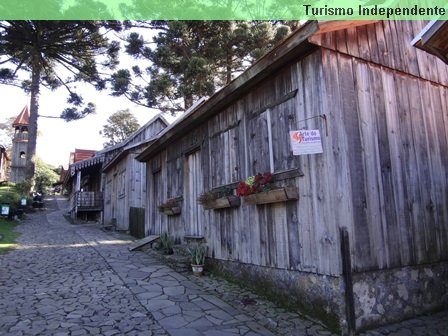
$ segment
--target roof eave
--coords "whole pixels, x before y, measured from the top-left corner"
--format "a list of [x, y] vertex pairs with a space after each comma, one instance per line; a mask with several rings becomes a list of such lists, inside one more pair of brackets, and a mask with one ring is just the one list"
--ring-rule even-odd
[[166, 128], [170, 124], [164, 116], [160, 113], [151, 118], [147, 123], [146, 123], [137, 130], [127, 137], [126, 139], [119, 143], [109, 147], [107, 147], [97, 152], [100, 154], [106, 153], [111, 151], [117, 149], [123, 148], [137, 136], [141, 133], [150, 125], [159, 119], [165, 126]]
[[103, 167], [102, 171], [105, 173], [111, 169], [112, 168], [132, 151], [133, 150], [138, 152], [139, 148], [145, 147], [151, 144], [155, 139], [156, 138], [152, 138], [145, 141], [132, 145], [126, 147], [119, 153], [114, 157]]
[[448, 65], [448, 21], [442, 21], [434, 20], [429, 23], [413, 40], [411, 43], [414, 46], [418, 48], [434, 55], [439, 58]]
[[183, 135], [183, 130], [187, 131], [203, 122], [230, 104], [236, 99], [244, 94], [252, 87], [273, 73], [286, 63], [298, 57], [307, 55], [317, 47], [308, 42], [308, 38], [318, 31], [319, 27], [317, 21], [309, 21], [297, 31], [285, 39], [276, 47], [249, 67], [246, 71], [231, 82], [190, 113], [188, 118], [185, 118], [164, 133], [151, 145], [139, 155], [135, 158], [139, 161], [143, 162], [148, 161], [151, 157], [159, 152], [167, 145]]

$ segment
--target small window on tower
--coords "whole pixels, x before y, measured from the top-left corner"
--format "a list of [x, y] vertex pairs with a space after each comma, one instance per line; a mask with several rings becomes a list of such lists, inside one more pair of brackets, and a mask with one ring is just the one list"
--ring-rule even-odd
[[20, 157], [21, 159], [25, 159], [26, 154], [24, 153], [26, 152], [22, 151], [20, 153]]

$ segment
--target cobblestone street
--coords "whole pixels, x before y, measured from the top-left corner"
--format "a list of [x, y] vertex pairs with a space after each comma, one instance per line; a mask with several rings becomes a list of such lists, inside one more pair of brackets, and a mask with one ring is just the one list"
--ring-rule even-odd
[[[122, 234], [102, 231], [97, 224], [71, 225], [64, 218], [54, 199], [50, 199], [46, 201], [49, 210], [29, 215], [18, 228], [21, 233], [18, 249], [0, 256], [0, 335], [180, 335], [184, 336], [207, 335], [332, 335], [329, 331], [320, 325], [276, 306], [235, 285], [213, 277], [196, 278], [176, 272], [149, 254], [141, 252], [129, 252], [130, 237]], [[440, 313], [367, 332], [362, 335], [448, 335], [448, 312]], [[241, 297], [251, 297], [253, 304], [241, 305]], [[58, 199], [59, 204], [64, 205], [63, 199]]]

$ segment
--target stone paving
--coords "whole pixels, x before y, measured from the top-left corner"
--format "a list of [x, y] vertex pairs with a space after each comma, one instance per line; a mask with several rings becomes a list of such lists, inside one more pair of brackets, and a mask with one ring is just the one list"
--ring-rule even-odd
[[[19, 240], [20, 248], [0, 257], [0, 335], [180, 335], [184, 336], [209, 335], [333, 335], [322, 326], [295, 313], [289, 312], [235, 285], [214, 277], [197, 278], [174, 271], [149, 254], [141, 252], [129, 252], [130, 237], [118, 233], [104, 232], [96, 224], [76, 225], [68, 224], [54, 202], [48, 201], [49, 210], [30, 215], [19, 228], [22, 234]], [[367, 332], [362, 335], [448, 335], [448, 311]], [[242, 298], [247, 298], [246, 303], [242, 304]]]
[[[189, 276], [190, 280], [197, 284], [204, 290], [220, 298], [256, 320], [260, 324], [271, 330], [277, 335], [335, 335], [317, 323], [313, 323], [312, 319], [307, 319], [300, 314], [288, 311], [240, 287], [221, 278], [211, 275], [204, 277], [199, 277]], [[440, 312], [381, 327], [374, 330], [370, 330], [359, 333], [359, 336], [377, 336], [381, 335], [400, 336], [448, 336], [448, 311]], [[253, 304], [242, 304], [242, 298], [249, 298], [243, 301], [253, 302]]]
[[103, 335], [168, 335], [124, 283], [103, 258], [76, 233], [77, 227], [68, 224], [58, 210], [47, 215], [45, 212], [33, 214], [18, 227], [22, 234], [19, 240], [21, 247], [5, 255], [0, 256], [0, 335]]

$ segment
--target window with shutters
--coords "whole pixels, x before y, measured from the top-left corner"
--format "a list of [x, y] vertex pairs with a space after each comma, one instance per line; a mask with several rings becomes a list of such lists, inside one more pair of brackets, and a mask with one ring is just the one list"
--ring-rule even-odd
[[251, 115], [247, 121], [247, 160], [250, 174], [255, 174], [259, 172], [269, 172], [274, 173], [291, 169], [298, 167], [298, 158], [293, 156], [290, 144], [289, 136], [289, 132], [295, 129], [294, 123], [295, 119], [292, 102], [294, 100], [290, 100], [281, 104], [265, 110], [260, 113]]

